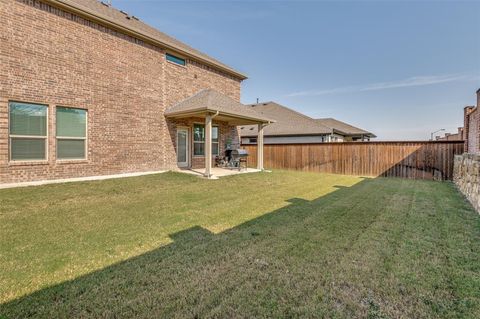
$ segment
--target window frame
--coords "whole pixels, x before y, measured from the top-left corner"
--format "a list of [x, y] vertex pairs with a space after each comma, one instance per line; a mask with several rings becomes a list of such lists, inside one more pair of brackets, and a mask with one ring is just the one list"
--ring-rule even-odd
[[[178, 66], [185, 67], [187, 66], [187, 59], [178, 55], [169, 52], [165, 52], [165, 60], [168, 62]], [[175, 59], [182, 60], [183, 62], [183, 64], [177, 62]], [[169, 57], [173, 58], [173, 60], [169, 59]]]
[[[30, 102], [15, 100], [9, 100], [8, 103], [8, 150], [9, 154], [8, 155], [9, 163], [47, 163], [49, 156], [49, 115], [50, 109], [49, 105], [44, 103]], [[45, 122], [46, 134], [45, 136], [27, 135], [21, 135], [11, 134], [11, 127], [12, 121], [11, 116], [11, 112], [10, 108], [12, 103], [20, 103], [40, 106], [44, 106], [46, 109], [46, 115]], [[12, 158], [12, 139], [43, 139], [45, 144], [45, 159], [24, 159], [16, 160]]]
[[[203, 155], [196, 155], [195, 152], [195, 143], [201, 144], [205, 145], [205, 139], [202, 141], [195, 141], [195, 127], [196, 125], [203, 126], [203, 130], [205, 131], [205, 124], [203, 123], [195, 123], [193, 124], [192, 133], [192, 148], [193, 148], [192, 152], [192, 156], [195, 157], [205, 157], [205, 146], [204, 149]], [[219, 140], [216, 142], [212, 141], [212, 145], [214, 144], [218, 144], [217, 151], [219, 152], [215, 153], [211, 152], [213, 156], [219, 156], [220, 154], [220, 129], [219, 125], [212, 125], [212, 133], [215, 126], [217, 129], [218, 135], [217, 139]], [[204, 136], [206, 135], [204, 132]], [[212, 148], [212, 152], [213, 151], [213, 147]]]
[[[55, 107], [55, 138], [56, 146], [55, 144], [56, 157], [56, 161], [61, 162], [69, 162], [88, 161], [88, 127], [89, 113], [87, 108], [76, 107], [72, 107], [60, 105]], [[69, 109], [73, 109], [85, 111], [85, 137], [71, 137], [61, 136], [57, 135], [57, 124], [58, 126], [57, 110], [58, 108]], [[60, 158], [58, 154], [59, 140], [71, 140], [75, 141], [84, 140], [84, 154], [85, 154], [84, 158]]]

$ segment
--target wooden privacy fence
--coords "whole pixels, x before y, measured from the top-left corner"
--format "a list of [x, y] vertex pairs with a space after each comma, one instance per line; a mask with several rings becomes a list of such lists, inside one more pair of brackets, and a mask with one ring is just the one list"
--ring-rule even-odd
[[[451, 180], [453, 176], [453, 170], [454, 156], [464, 152], [464, 141], [455, 141], [427, 142], [422, 142], [359, 142], [337, 143], [301, 144], [270, 144], [264, 146], [264, 168], [269, 169], [285, 169], [349, 175], [368, 176], [402, 177], [406, 178]], [[256, 167], [257, 155], [256, 145], [241, 145], [249, 151], [248, 166]]]

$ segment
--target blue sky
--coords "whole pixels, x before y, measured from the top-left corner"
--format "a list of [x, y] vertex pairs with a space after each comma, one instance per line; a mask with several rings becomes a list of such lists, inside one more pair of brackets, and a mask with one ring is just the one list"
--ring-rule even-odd
[[254, 103], [257, 97], [262, 101], [276, 101], [315, 118], [333, 117], [372, 131], [382, 140], [427, 139], [432, 131], [442, 128], [454, 133], [463, 124], [463, 106], [476, 103], [475, 90], [480, 87], [480, 1], [227, 1], [113, 0], [113, 5], [130, 13], [166, 33], [216, 58], [249, 76], [242, 86], [242, 103]]

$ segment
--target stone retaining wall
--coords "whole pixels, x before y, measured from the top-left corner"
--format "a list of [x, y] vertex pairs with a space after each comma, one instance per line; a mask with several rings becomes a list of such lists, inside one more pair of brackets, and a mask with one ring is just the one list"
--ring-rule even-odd
[[454, 182], [462, 193], [463, 193], [472, 204], [476, 210], [480, 213], [480, 155], [472, 154], [464, 154], [455, 156], [454, 167]]

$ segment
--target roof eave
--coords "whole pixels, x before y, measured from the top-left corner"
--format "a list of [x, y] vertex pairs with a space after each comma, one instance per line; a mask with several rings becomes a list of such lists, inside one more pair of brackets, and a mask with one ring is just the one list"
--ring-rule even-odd
[[332, 134], [348, 135], [352, 135], [348, 133], [337, 129], [332, 129]]
[[164, 115], [167, 117], [175, 117], [192, 115], [204, 113], [205, 112], [209, 110], [205, 107], [200, 107], [202, 108], [191, 109], [189, 110], [185, 110], [170, 112], [168, 110], [164, 112]]
[[248, 120], [256, 122], [260, 122], [265, 124], [269, 124], [274, 123], [277, 121], [264, 118], [258, 118], [231, 113], [226, 112], [222, 111], [218, 111], [220, 115], [242, 119]]
[[351, 133], [343, 131], [336, 129], [333, 130], [333, 132], [338, 134], [352, 136], [368, 136], [374, 138], [378, 137], [372, 133], [368, 132], [356, 133]]
[[259, 122], [268, 124], [276, 122], [270, 119], [262, 118], [258, 118], [251, 116], [247, 116], [239, 114], [231, 113], [211, 108], [202, 107], [198, 108], [189, 110], [185, 110], [174, 112], [170, 112], [166, 111], [165, 114], [166, 117], [184, 117], [197, 115], [201, 115], [205, 113], [214, 113], [218, 112], [218, 115], [221, 115], [234, 118], [248, 120], [248, 121]]
[[[288, 134], [290, 133], [282, 134], [271, 134], [265, 133], [264, 136], [267, 137], [282, 137], [293, 136], [297, 137], [310, 136], [322, 136], [330, 134], [331, 133], [318, 133], [296, 134]], [[257, 134], [247, 135], [243, 135], [241, 132], [240, 135], [242, 137], [250, 137], [257, 136]]]
[[147, 36], [130, 28], [122, 26], [103, 17], [83, 10], [70, 5], [60, 0], [40, 0], [42, 1], [56, 7], [76, 14], [87, 19], [115, 29], [134, 37], [153, 44], [179, 53], [185, 56], [201, 62], [205, 64], [223, 71], [238, 78], [242, 81], [248, 78], [246, 75], [221, 65], [214, 63], [203, 58], [185, 51], [177, 48], [170, 45]]

